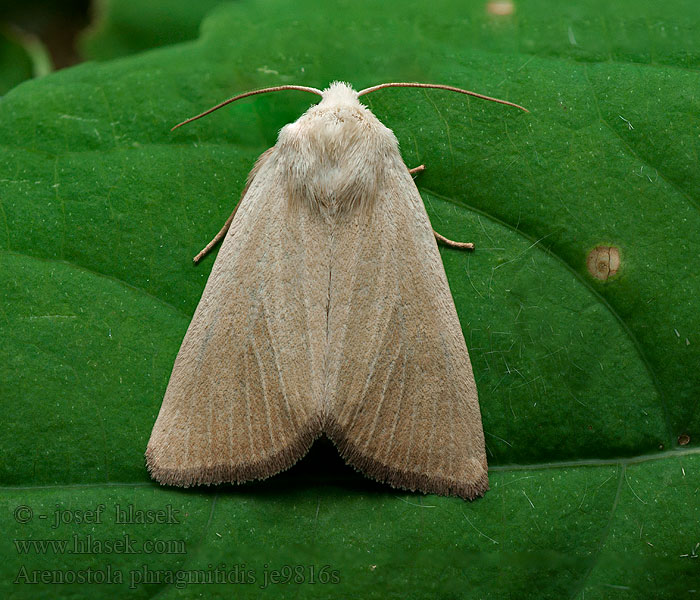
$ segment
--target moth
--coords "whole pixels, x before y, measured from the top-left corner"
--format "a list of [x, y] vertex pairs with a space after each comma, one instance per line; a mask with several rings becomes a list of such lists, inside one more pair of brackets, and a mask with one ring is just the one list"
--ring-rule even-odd
[[179, 352], [146, 451], [147, 468], [154, 479], [163, 484], [187, 487], [200, 484], [235, 483], [266, 478], [292, 466], [322, 433], [330, 437], [346, 462], [368, 476], [398, 488], [472, 499], [488, 491], [487, 463], [480, 411], [472, 366], [431, 225], [411, 173], [400, 156], [397, 138], [358, 98], [386, 87], [429, 87], [455, 91], [522, 108], [515, 104], [448, 86], [412, 83], [386, 83], [357, 92], [348, 84], [335, 82], [323, 91], [303, 86], [280, 86], [238, 95], [178, 125], [183, 125], [240, 98], [269, 91], [298, 90], [319, 94], [322, 100], [280, 131], [277, 143], [259, 157], [249, 176], [239, 204], [217, 237], [195, 258], [196, 262], [225, 237]]

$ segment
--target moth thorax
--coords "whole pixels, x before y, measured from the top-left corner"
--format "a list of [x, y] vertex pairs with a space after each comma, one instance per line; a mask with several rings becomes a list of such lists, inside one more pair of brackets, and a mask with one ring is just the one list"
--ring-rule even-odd
[[312, 109], [297, 121], [285, 127], [280, 133], [279, 146], [291, 207], [295, 209], [305, 208], [320, 212], [327, 216], [340, 216], [360, 212], [369, 213], [381, 194], [391, 159], [398, 154], [397, 142], [392, 132], [381, 124], [369, 111], [347, 107], [334, 107], [321, 110]]

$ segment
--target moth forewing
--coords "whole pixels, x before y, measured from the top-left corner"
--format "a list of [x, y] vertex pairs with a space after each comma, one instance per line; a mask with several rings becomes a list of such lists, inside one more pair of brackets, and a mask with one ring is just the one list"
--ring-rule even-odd
[[[322, 303], [308, 301], [328, 293], [329, 254], [322, 247], [327, 234], [322, 223], [306, 214], [293, 223], [287, 219], [287, 196], [275, 174], [274, 153], [270, 153], [249, 187], [219, 253], [176, 360], [160, 412], [147, 448], [147, 463], [152, 476], [161, 483], [186, 486], [204, 483], [239, 482], [267, 477], [290, 466], [303, 455], [321, 430], [320, 407], [322, 381], [313, 375], [322, 371], [325, 329], [325, 308]], [[314, 237], [321, 252], [309, 251], [307, 240]]]
[[418, 192], [397, 151], [371, 218], [353, 226], [336, 230], [336, 244], [344, 249], [334, 262], [329, 315], [330, 348], [327, 394], [329, 409], [324, 426], [346, 460], [371, 477], [404, 489], [473, 498], [488, 490], [487, 464], [476, 388], [467, 349], [430, 223]]

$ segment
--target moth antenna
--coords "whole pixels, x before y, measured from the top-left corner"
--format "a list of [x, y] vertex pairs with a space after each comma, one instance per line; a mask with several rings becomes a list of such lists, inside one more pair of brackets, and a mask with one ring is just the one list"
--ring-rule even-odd
[[226, 105], [243, 98], [263, 93], [287, 90], [296, 90], [310, 92], [322, 96], [322, 92], [316, 88], [296, 85], [283, 85], [250, 91], [230, 98], [201, 113], [178, 124], [171, 128], [172, 131], [182, 126], [207, 115]]
[[517, 104], [504, 100], [484, 95], [474, 92], [451, 86], [439, 84], [414, 83], [408, 82], [406, 83], [384, 83], [364, 89], [358, 92], [358, 97], [384, 88], [395, 87], [404, 87], [427, 88], [447, 90], [456, 92], [486, 100], [495, 102], [510, 106], [515, 107], [524, 111], [529, 112], [526, 108]]

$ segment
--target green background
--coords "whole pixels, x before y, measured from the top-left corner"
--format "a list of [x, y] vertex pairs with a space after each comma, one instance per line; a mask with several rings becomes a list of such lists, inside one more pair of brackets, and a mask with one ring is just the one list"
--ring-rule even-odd
[[[515, 3], [512, 16], [492, 15], [487, 2], [241, 2], [181, 10], [163, 0], [142, 11], [143, 2], [115, 1], [103, 6], [102, 20], [82, 42], [95, 61], [22, 83], [0, 100], [0, 400], [4, 418], [0, 449], [3, 542], [0, 587], [5, 597], [130, 597], [441, 598], [678, 598], [700, 593], [700, 412], [700, 318], [698, 308], [700, 260], [700, 10], [695, 2], [579, 2], [574, 8], [537, 0]], [[391, 88], [366, 97], [366, 104], [397, 134], [407, 166], [427, 165], [416, 181], [435, 229], [447, 237], [476, 243], [474, 254], [440, 249], [477, 378], [490, 470], [491, 491], [476, 502], [406, 493], [367, 480], [342, 463], [331, 445], [321, 440], [296, 467], [263, 483], [179, 491], [150, 481], [142, 458], [177, 351], [215, 257], [194, 268], [191, 258], [218, 230], [236, 203], [254, 159], [315, 100], [294, 91], [245, 100], [173, 133], [169, 127], [229, 96], [258, 87], [288, 83], [323, 87], [338, 78], [359, 89], [387, 80], [442, 82], [524, 104], [530, 113], [445, 92]], [[29, 550], [16, 540], [71, 540], [74, 534], [83, 539], [183, 540], [187, 551], [177, 554], [69, 553]], [[256, 583], [177, 586], [161, 578], [181, 570], [213, 569], [220, 565], [254, 574]], [[22, 568], [27, 572], [120, 571], [126, 583], [14, 584]], [[114, 524], [116, 505], [178, 510], [178, 524]], [[602, 282], [588, 274], [585, 257], [598, 245], [618, 247], [622, 262], [616, 275]], [[54, 510], [92, 510], [105, 505], [102, 523], [52, 525]], [[303, 582], [278, 583], [261, 590], [266, 574], [299, 565]], [[323, 566], [339, 575], [339, 584], [318, 581]], [[154, 578], [129, 590], [130, 572]]]
[[24, 41], [20, 39], [10, 31], [4, 29], [0, 25], [0, 95], [4, 94], [18, 84], [32, 77], [34, 70], [33, 62], [28, 48], [20, 42]]

